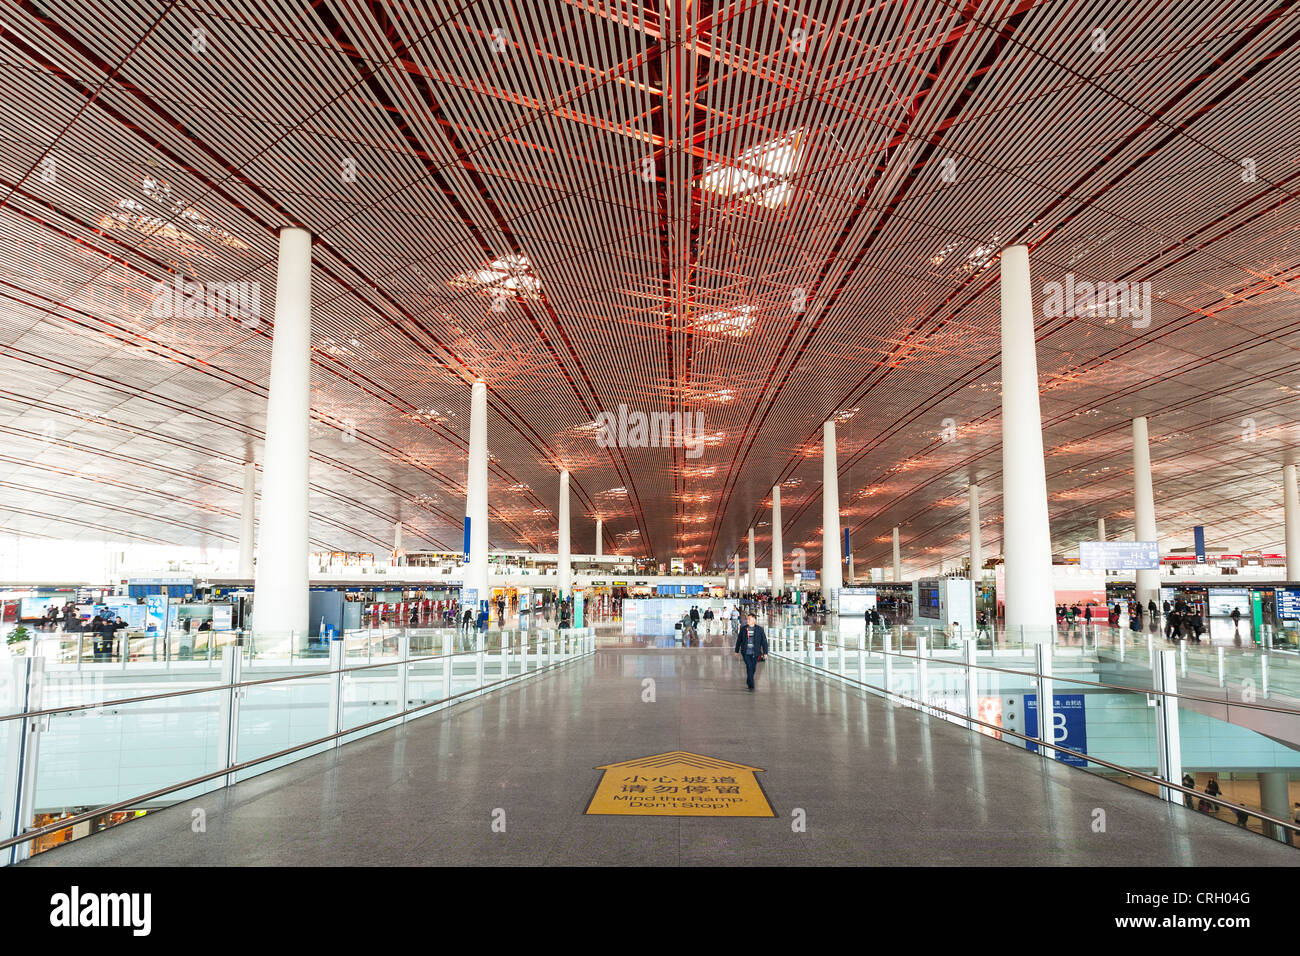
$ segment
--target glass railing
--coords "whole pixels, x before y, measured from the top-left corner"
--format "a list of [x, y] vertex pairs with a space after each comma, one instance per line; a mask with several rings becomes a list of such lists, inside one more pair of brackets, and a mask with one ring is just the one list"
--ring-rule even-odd
[[[1230, 654], [1231, 648], [1214, 648], [1201, 655], [1152, 643], [1149, 657], [1146, 634], [1136, 635], [1123, 644], [1057, 642], [1054, 628], [1001, 630], [994, 637], [960, 639], [947, 630], [919, 628], [864, 628], [847, 633], [800, 625], [769, 629], [770, 654], [953, 723], [1180, 803], [1232, 823], [1295, 843], [1298, 826], [1292, 820], [1292, 805], [1300, 800], [1300, 706], [1282, 699], [1241, 693], [1257, 675], [1260, 656], [1269, 658], [1270, 678], [1294, 676], [1294, 658], [1278, 666], [1279, 651]], [[1183, 766], [1226, 777], [1217, 796], [1183, 783]], [[1208, 681], [1191, 680], [1223, 656], [1229, 685], [1221, 690]], [[1040, 729], [1039, 701], [1049, 694], [1053, 704], [1047, 737]], [[1130, 681], [1116, 681], [1121, 646]], [[1179, 683], [1184, 658], [1190, 677]]]
[[43, 658], [0, 659], [0, 832], [0, 863], [8, 863], [128, 819], [256, 775], [502, 687], [594, 653], [594, 629], [473, 632], [414, 629], [356, 645], [343, 638], [326, 644], [323, 654], [311, 654], [296, 634], [259, 634], [257, 641], [215, 647], [212, 661], [161, 661], [136, 668]]

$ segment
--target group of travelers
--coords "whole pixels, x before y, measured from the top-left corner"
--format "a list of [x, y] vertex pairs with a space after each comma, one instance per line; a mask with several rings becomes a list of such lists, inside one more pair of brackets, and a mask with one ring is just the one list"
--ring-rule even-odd
[[[1204, 622], [1201, 616], [1193, 611], [1187, 603], [1181, 599], [1177, 599], [1172, 606], [1168, 601], [1163, 602], [1165, 636], [1168, 641], [1175, 642], [1181, 639], [1199, 643], [1205, 630]], [[1239, 618], [1239, 613], [1234, 610], [1237, 615], [1234, 619], [1234, 624]]]

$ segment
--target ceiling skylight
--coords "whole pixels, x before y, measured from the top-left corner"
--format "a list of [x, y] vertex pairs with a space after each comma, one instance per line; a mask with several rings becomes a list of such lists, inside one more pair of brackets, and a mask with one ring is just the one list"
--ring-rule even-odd
[[532, 274], [530, 261], [524, 255], [508, 255], [496, 259], [486, 267], [464, 273], [449, 280], [448, 285], [457, 288], [469, 288], [485, 292], [492, 295], [508, 295], [518, 297], [535, 298], [541, 288], [540, 280]]
[[694, 327], [700, 331], [733, 336], [742, 336], [749, 332], [754, 321], [753, 305], [743, 304], [736, 308], [716, 311], [698, 315], [693, 322]]
[[804, 130], [800, 128], [777, 138], [761, 143], [742, 152], [735, 160], [708, 164], [702, 173], [700, 183], [702, 189], [728, 196], [732, 196], [770, 208], [775, 208], [788, 202], [793, 194], [788, 180], [797, 173], [803, 156]]

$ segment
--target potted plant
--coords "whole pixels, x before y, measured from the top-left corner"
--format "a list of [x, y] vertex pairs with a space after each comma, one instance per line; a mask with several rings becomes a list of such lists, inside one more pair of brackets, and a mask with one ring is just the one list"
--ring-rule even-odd
[[[25, 626], [20, 624], [14, 630], [10, 632], [7, 638], [6, 643], [11, 646], [21, 644], [27, 642], [31, 637], [31, 631]], [[14, 647], [14, 653], [20, 652], [20, 648]]]

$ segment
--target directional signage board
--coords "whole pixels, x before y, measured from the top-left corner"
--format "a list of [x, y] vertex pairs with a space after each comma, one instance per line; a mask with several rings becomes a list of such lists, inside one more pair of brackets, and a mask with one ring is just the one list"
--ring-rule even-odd
[[1080, 568], [1090, 570], [1134, 570], [1159, 568], [1159, 548], [1157, 542], [1086, 541], [1079, 541]]
[[648, 815], [726, 817], [771, 817], [775, 815], [756, 776], [760, 768], [687, 752], [675, 751], [596, 767], [604, 773], [586, 810], [586, 815]]
[[[1083, 754], [1087, 754], [1086, 709], [1084, 694], [1053, 694], [1053, 727], [1050, 742]], [[1037, 694], [1024, 694], [1025, 734], [1031, 737], [1038, 737], [1038, 719]], [[1053, 757], [1063, 763], [1084, 767], [1088, 766], [1088, 760], [1057, 750], [1052, 750]], [[1027, 741], [1027, 749], [1036, 753], [1039, 745]], [[1047, 741], [1046, 735], [1040, 735]]]
[[1277, 615], [1281, 620], [1300, 620], [1300, 589], [1288, 588], [1276, 588]]

